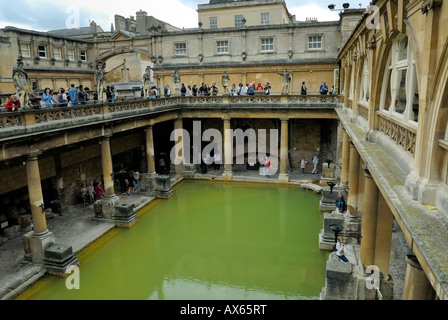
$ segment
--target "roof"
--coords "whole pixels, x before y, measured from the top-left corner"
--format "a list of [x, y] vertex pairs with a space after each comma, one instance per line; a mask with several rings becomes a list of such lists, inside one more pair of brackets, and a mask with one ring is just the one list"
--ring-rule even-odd
[[[92, 34], [92, 32], [91, 27], [82, 27], [78, 28], [66, 29], [52, 30], [47, 33], [51, 34], [68, 37], [70, 36], [74, 36], [87, 35]], [[97, 32], [100, 33], [104, 33], [103, 29], [99, 26], [97, 26]]]

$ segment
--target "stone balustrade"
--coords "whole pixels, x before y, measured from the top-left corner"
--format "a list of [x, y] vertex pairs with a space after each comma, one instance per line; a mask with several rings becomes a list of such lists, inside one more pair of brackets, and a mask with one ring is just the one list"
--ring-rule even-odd
[[139, 115], [138, 111], [144, 113], [161, 107], [173, 108], [171, 107], [188, 108], [215, 108], [217, 107], [229, 109], [254, 108], [254, 107], [274, 109], [333, 109], [339, 107], [342, 102], [341, 97], [335, 95], [319, 96], [292, 96], [255, 95], [253, 96], [218, 96], [196, 97], [175, 97], [155, 99], [136, 99], [113, 103], [91, 103], [84, 105], [69, 107], [60, 107], [37, 109], [22, 109], [16, 112], [4, 112], [0, 113], [0, 137], [17, 134], [17, 129], [45, 124], [53, 124], [57, 127], [63, 127], [66, 122], [73, 124], [75, 120], [78, 124], [89, 123], [103, 119], [107, 114], [111, 115], [127, 112], [133, 115]]

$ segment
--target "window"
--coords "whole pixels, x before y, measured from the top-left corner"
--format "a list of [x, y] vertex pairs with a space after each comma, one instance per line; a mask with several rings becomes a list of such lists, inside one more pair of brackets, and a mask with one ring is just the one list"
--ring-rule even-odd
[[87, 61], [87, 52], [85, 51], [81, 51], [80, 53], [80, 57], [81, 61]]
[[46, 47], [42, 45], [39, 45], [38, 48], [38, 53], [39, 57], [44, 58], [48, 57], [47, 56], [46, 51]]
[[419, 95], [416, 68], [413, 53], [408, 43], [408, 38], [405, 37], [399, 41], [394, 41], [387, 63], [386, 70], [384, 74], [381, 96], [380, 109], [387, 113], [401, 117], [406, 122], [411, 121], [418, 122], [419, 102]]
[[21, 44], [20, 47], [22, 56], [25, 57], [31, 57], [31, 53], [30, 44]]
[[217, 41], [217, 52], [218, 54], [223, 53], [228, 53], [229, 51], [229, 42], [227, 41]]
[[61, 60], [62, 58], [62, 53], [61, 48], [54, 48], [54, 58], [58, 60]]
[[186, 55], [187, 53], [186, 47], [186, 43], [176, 43], [175, 46], [175, 55]]
[[217, 29], [218, 27], [218, 18], [216, 17], [211, 17], [210, 20], [210, 29]]
[[322, 36], [309, 36], [309, 49], [322, 49]]
[[243, 16], [241, 15], [237, 15], [234, 17], [235, 21], [235, 27], [242, 27], [243, 25]]
[[360, 102], [366, 104], [368, 103], [369, 99], [369, 88], [370, 84], [369, 73], [369, 64], [368, 59], [365, 59], [364, 62], [363, 68], [362, 79], [360, 85], [359, 103]]
[[261, 25], [269, 25], [270, 23], [270, 17], [269, 13], [261, 13]]
[[67, 52], [67, 56], [70, 61], [74, 61], [75, 59], [75, 50], [73, 49], [68, 49]]
[[266, 39], [261, 39], [261, 51], [263, 52], [265, 52], [270, 51], [268, 52], [274, 51], [274, 39], [272, 38], [264, 38]]

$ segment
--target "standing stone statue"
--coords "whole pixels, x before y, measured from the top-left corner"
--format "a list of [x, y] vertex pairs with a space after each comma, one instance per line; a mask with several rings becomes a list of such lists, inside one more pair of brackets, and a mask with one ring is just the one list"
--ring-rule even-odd
[[180, 84], [181, 80], [178, 69], [176, 67], [174, 75], [172, 75], [174, 84], [174, 88], [175, 96], [180, 96]]
[[283, 72], [284, 73], [277, 73], [283, 77], [282, 80], [282, 95], [288, 95], [289, 93], [290, 84], [292, 79], [291, 80], [291, 76], [289, 72], [288, 73], [286, 67]]
[[149, 65], [146, 69], [145, 73], [143, 76], [143, 84], [144, 96], [145, 98], [149, 98], [151, 95], [150, 96], [151, 84], [151, 76], [150, 71], [151, 73], [151, 68]]
[[105, 63], [103, 62], [99, 62], [97, 66], [97, 69], [95, 75], [98, 93], [98, 98], [99, 102], [106, 101], [105, 92], [106, 77], [105, 74]]
[[23, 66], [23, 58], [20, 54], [17, 60], [17, 66], [13, 68], [13, 79], [16, 90], [16, 93], [22, 107], [26, 108], [28, 99], [27, 95], [29, 83], [29, 78], [26, 72], [24, 71]]
[[227, 71], [224, 71], [224, 74], [222, 76], [222, 84], [224, 91], [223, 95], [228, 95], [229, 93], [228, 87], [228, 83], [230, 79], [228, 73], [227, 75]]

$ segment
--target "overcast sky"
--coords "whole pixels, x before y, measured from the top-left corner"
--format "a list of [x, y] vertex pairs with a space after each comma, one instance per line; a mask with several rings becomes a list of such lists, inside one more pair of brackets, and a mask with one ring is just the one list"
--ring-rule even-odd
[[[89, 26], [89, 21], [94, 21], [106, 31], [110, 31], [111, 25], [114, 21], [114, 15], [118, 14], [126, 17], [135, 16], [135, 13], [141, 9], [158, 19], [180, 28], [196, 28], [198, 21], [197, 9], [199, 4], [207, 4], [210, 0], [75, 0], [0, 0], [0, 28], [7, 26], [43, 31]], [[291, 14], [296, 15], [296, 20], [303, 21], [308, 17], [316, 18], [320, 21], [338, 20], [338, 11], [329, 11], [328, 4], [335, 4], [337, 9], [342, 8], [342, 3], [349, 2], [351, 8], [366, 8], [370, 1], [358, 0], [353, 2], [347, 1], [285, 0], [288, 9]]]

